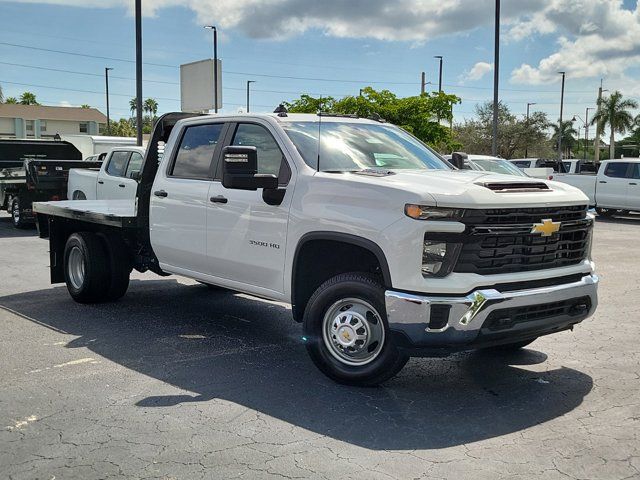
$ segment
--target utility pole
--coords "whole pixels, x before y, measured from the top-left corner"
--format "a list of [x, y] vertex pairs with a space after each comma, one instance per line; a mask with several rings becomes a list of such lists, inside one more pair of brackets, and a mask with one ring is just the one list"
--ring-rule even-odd
[[255, 81], [248, 80], [246, 83], [246, 112], [249, 113], [250, 109], [250, 85], [251, 83], [255, 83]]
[[440, 56], [434, 56], [434, 58], [439, 59], [439, 93], [443, 92], [442, 91], [442, 86], [443, 66], [443, 56], [438, 55]]
[[136, 54], [136, 119], [137, 145], [142, 146], [143, 131], [142, 104], [142, 98], [143, 94], [142, 89], [142, 19], [141, 6], [142, 0], [136, 0], [135, 5]]
[[585, 151], [584, 155], [583, 160], [586, 161], [586, 154], [588, 142], [589, 122], [589, 111], [595, 109], [592, 107], [588, 107], [586, 108], [585, 117]]
[[526, 134], [527, 136], [525, 146], [525, 158], [528, 158], [528, 146], [529, 140], [528, 136], [529, 132], [529, 120], [530, 106], [535, 105], [537, 104], [534, 102], [528, 102], [526, 108]]
[[421, 94], [423, 94], [425, 93], [426, 85], [426, 73], [423, 71], [421, 74]]
[[492, 152], [493, 156], [497, 156], [498, 150], [497, 138], [498, 136], [498, 118], [499, 110], [498, 106], [499, 98], [499, 48], [500, 26], [500, 0], [496, 0], [495, 5], [495, 22], [494, 57], [494, 87], [493, 110], [493, 125]]
[[208, 25], [203, 28], [212, 30], [213, 34], [213, 45], [214, 67], [214, 112], [218, 114], [218, 66], [217, 43], [217, 27], [212, 25]]
[[564, 96], [565, 80], [566, 72], [562, 71], [563, 72], [557, 72], [562, 75], [561, 91], [560, 114], [559, 120], [558, 141], [558, 158], [560, 163], [562, 160], [562, 138], [563, 130], [562, 126], [563, 118], [563, 110]]
[[[599, 162], [600, 150], [600, 138], [601, 134], [600, 125], [600, 120], [596, 124], [596, 134], [594, 142], [594, 164], [597, 164]], [[601, 104], [603, 90], [602, 85], [602, 78], [598, 92], [597, 107], [596, 106], [597, 114], [598, 118], [600, 118]]]
[[109, 85], [108, 72], [114, 69], [109, 67], [105, 67], [105, 73], [106, 95], [106, 105], [107, 127], [107, 135], [110, 135], [110, 119], [109, 98]]

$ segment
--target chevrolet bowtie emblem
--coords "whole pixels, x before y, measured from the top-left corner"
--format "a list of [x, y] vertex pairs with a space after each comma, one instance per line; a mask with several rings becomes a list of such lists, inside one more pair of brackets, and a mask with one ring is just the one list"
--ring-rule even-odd
[[345, 340], [348, 341], [350, 340], [350, 336], [348, 332], [346, 331], [344, 331], [342, 335]]
[[541, 223], [535, 223], [532, 228], [531, 233], [540, 233], [542, 236], [547, 237], [552, 235], [560, 230], [561, 222], [553, 222], [552, 219], [543, 219]]

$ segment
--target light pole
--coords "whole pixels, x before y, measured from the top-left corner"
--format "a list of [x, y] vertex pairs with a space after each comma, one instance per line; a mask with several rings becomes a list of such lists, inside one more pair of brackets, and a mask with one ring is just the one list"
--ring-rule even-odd
[[142, 86], [142, 8], [141, 6], [142, 0], [135, 0], [135, 7], [136, 55], [136, 129], [137, 145], [142, 147], [143, 136], [142, 99], [143, 95]]
[[[599, 120], [596, 124], [596, 135], [594, 143], [594, 164], [597, 164], [599, 162], [600, 150], [600, 142], [601, 128], [600, 130], [601, 123]], [[602, 98], [602, 93], [609, 90], [603, 90], [602, 79], [599, 87], [598, 94], [597, 105], [596, 109], [598, 114], [600, 113]]]
[[557, 72], [562, 75], [561, 91], [560, 114], [559, 120], [558, 141], [558, 156], [560, 163], [562, 160], [562, 141], [563, 127], [562, 129], [563, 114], [564, 92], [566, 72], [562, 71], [563, 72]]
[[493, 156], [497, 156], [498, 117], [499, 111], [498, 107], [499, 97], [499, 48], [500, 26], [500, 0], [496, 0], [495, 5], [495, 23], [494, 46], [494, 87], [493, 110], [493, 125], [492, 152]]
[[203, 28], [212, 30], [213, 34], [213, 44], [214, 66], [214, 112], [218, 114], [218, 70], [217, 41], [217, 30], [216, 26], [211, 25], [207, 25]]
[[589, 111], [591, 110], [595, 110], [595, 108], [593, 107], [587, 107], [585, 113], [585, 149], [584, 158], [583, 158], [586, 162], [586, 152], [589, 139], [588, 140], [589, 124]]
[[439, 56], [434, 56], [434, 58], [439, 59], [439, 91], [441, 94], [442, 90], [442, 85], [443, 65], [443, 56], [437, 55]]
[[529, 132], [529, 120], [530, 106], [535, 105], [537, 104], [534, 102], [529, 102], [528, 104], [527, 102], [526, 115], [526, 132], [527, 136], [525, 146], [525, 158], [528, 158], [528, 146], [529, 140], [528, 136]]
[[114, 69], [109, 67], [105, 67], [105, 74], [106, 96], [106, 105], [107, 127], [107, 135], [110, 135], [110, 120], [109, 99], [109, 83], [108, 72]]
[[249, 113], [250, 109], [250, 85], [251, 83], [255, 83], [255, 81], [248, 80], [246, 83], [246, 112]]

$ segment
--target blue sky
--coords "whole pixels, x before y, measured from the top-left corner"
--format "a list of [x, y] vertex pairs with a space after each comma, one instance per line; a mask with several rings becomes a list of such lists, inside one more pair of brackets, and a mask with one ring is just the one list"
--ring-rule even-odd
[[[461, 96], [464, 102], [455, 109], [456, 122], [473, 114], [475, 104], [492, 99], [493, 27], [491, 1], [463, 2], [452, 0], [398, 0], [392, 10], [375, 0], [329, 1], [283, 0], [272, 8], [256, 0], [146, 1], [143, 25], [144, 47], [144, 97], [157, 98], [161, 112], [179, 110], [179, 64], [211, 57], [211, 33], [201, 27], [207, 22], [220, 26], [219, 56], [223, 59], [224, 110], [234, 112], [245, 105], [245, 81], [258, 81], [252, 87], [252, 111], [271, 111], [280, 101], [293, 99], [303, 93], [339, 96], [356, 93], [363, 87], [386, 88], [402, 96], [418, 94], [421, 70], [427, 71], [427, 79], [437, 84], [437, 63], [433, 55], [444, 55], [444, 90]], [[501, 97], [516, 114], [524, 114], [527, 101], [556, 120], [559, 112], [559, 69], [567, 70], [565, 116], [583, 115], [587, 106], [594, 106], [601, 75], [605, 80], [605, 88], [622, 90], [626, 94], [640, 99], [639, 71], [640, 29], [637, 1], [595, 0], [503, 0], [504, 20], [501, 59]], [[26, 89], [35, 93], [43, 105], [78, 105], [86, 103], [105, 111], [103, 67], [113, 67], [110, 84], [112, 118], [129, 116], [128, 102], [134, 95], [134, 23], [129, 0], [59, 0], [12, 2], [0, 0], [0, 80], [5, 96], [17, 96]], [[45, 50], [57, 50], [79, 54], [71, 55]]]

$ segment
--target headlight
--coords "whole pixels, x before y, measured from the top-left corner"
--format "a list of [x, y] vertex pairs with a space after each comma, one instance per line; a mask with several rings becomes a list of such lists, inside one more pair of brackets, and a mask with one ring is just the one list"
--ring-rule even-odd
[[464, 210], [460, 209], [435, 207], [412, 204], [405, 204], [405, 214], [411, 218], [418, 220], [457, 220], [462, 217]]
[[425, 238], [423, 245], [422, 260], [422, 274], [427, 277], [442, 277], [447, 275], [452, 271], [460, 251], [461, 243], [449, 243], [439, 240], [429, 240]]

